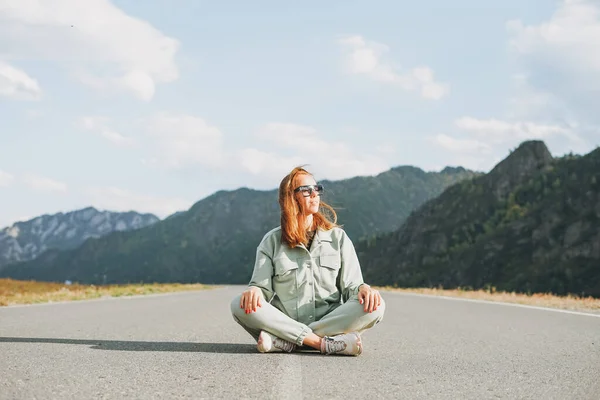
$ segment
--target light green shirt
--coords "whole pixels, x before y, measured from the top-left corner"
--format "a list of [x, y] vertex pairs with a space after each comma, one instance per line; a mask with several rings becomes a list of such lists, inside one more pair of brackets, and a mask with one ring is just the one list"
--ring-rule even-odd
[[277, 227], [266, 234], [258, 246], [253, 274], [249, 286], [255, 286], [260, 288], [266, 300], [292, 318], [307, 325], [319, 319], [340, 305], [340, 300], [346, 301], [358, 293], [359, 286], [364, 282], [358, 258], [352, 242], [343, 229], [337, 227], [327, 231], [317, 229], [310, 251], [302, 244], [295, 248], [291, 248], [281, 241], [281, 227]]

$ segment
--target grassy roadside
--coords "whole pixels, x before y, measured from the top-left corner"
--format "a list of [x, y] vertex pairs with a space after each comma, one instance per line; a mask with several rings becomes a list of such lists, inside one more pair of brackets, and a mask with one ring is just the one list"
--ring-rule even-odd
[[[68, 285], [64, 284], [32, 281], [23, 281], [8, 279], [0, 279], [0, 306], [68, 301], [106, 297], [115, 297], [150, 294], [210, 289], [217, 286], [199, 284], [134, 284], [101, 286], [76, 284]], [[557, 296], [549, 294], [534, 294], [530, 295], [504, 292], [498, 292], [494, 290], [474, 290], [423, 288], [404, 288], [378, 287], [379, 290], [392, 291], [474, 299], [503, 302], [554, 308], [569, 310], [600, 313], [600, 299], [589, 297], [585, 298], [574, 296]]]
[[23, 281], [8, 279], [0, 279], [0, 306], [4, 306], [20, 304], [30, 304], [69, 301], [107, 297], [115, 297], [186, 291], [209, 289], [214, 286], [199, 284], [132, 284], [99, 286], [75, 284], [68, 285], [57, 283], [30, 281]]
[[591, 297], [563, 296], [558, 296], [550, 294], [542, 294], [538, 293], [529, 295], [510, 292], [498, 292], [494, 290], [473, 290], [425, 288], [403, 288], [379, 287], [378, 290], [394, 291], [432, 295], [454, 297], [509, 303], [513, 303], [533, 306], [554, 308], [558, 309], [596, 313], [600, 314], [600, 299]]

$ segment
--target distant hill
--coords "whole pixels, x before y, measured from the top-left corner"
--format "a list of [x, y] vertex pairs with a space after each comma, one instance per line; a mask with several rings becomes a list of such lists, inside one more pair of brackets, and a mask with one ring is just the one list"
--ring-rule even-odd
[[464, 287], [479, 288], [494, 287], [498, 290], [526, 292], [552, 292], [558, 294], [570, 293], [600, 297], [600, 148], [584, 156], [566, 156], [554, 159], [542, 141], [529, 141], [523, 143], [489, 173], [453, 186], [415, 210], [397, 231], [357, 243], [357, 250], [364, 269], [366, 279], [377, 284], [407, 287]]
[[63, 250], [76, 248], [89, 238], [97, 238], [115, 231], [125, 231], [142, 228], [157, 222], [159, 218], [151, 214], [141, 214], [134, 212], [119, 212], [99, 211], [91, 207], [75, 211], [41, 216], [24, 222], [18, 222], [9, 227], [4, 228], [0, 230], [0, 267], [13, 263], [31, 260], [48, 249], [56, 249]]
[[[87, 241], [77, 249], [66, 251], [49, 251], [32, 261], [8, 266], [0, 271], [0, 276], [21, 279], [56, 281], [70, 280], [85, 283], [162, 282], [247, 283], [250, 278], [257, 245], [267, 231], [279, 225], [279, 209], [276, 190], [260, 191], [244, 188], [232, 191], [220, 191], [198, 202], [187, 211], [132, 232], [115, 232], [101, 238]], [[359, 177], [338, 181], [323, 181], [327, 191], [322, 199], [338, 209], [339, 221], [354, 240], [397, 229], [412, 210], [457, 182], [478, 175], [462, 168], [449, 168], [439, 172], [425, 172], [415, 167], [401, 166], [372, 177]]]

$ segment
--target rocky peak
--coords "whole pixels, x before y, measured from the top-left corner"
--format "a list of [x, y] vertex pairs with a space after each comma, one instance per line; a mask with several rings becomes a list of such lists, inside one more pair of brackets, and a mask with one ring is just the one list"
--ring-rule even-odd
[[553, 163], [554, 159], [543, 141], [535, 140], [522, 142], [508, 157], [507, 157], [493, 168], [485, 178], [491, 182], [491, 188], [493, 192], [498, 199], [503, 199], [518, 185], [523, 183], [536, 173], [547, 168]]
[[157, 222], [159, 218], [151, 214], [142, 214], [134, 212], [120, 212], [100, 211], [92, 207], [86, 208], [65, 213], [60, 212], [52, 215], [45, 214], [27, 221], [18, 222], [9, 227], [0, 230], [0, 266], [17, 262], [31, 260], [48, 249], [58, 249], [63, 250], [76, 247], [89, 238], [97, 238], [115, 231], [124, 231], [142, 228]]
[[455, 167], [447, 166], [440, 172], [441, 174], [450, 175], [462, 173], [464, 173], [468, 171], [464, 168], [459, 166], [460, 167]]

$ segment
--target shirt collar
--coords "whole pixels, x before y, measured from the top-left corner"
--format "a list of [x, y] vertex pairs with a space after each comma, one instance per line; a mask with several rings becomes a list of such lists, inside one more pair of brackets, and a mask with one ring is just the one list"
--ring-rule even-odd
[[324, 242], [332, 242], [332, 236], [331, 238], [332, 232], [334, 230], [330, 230], [324, 231], [326, 230], [317, 229], [317, 231], [315, 237], [319, 243]]

